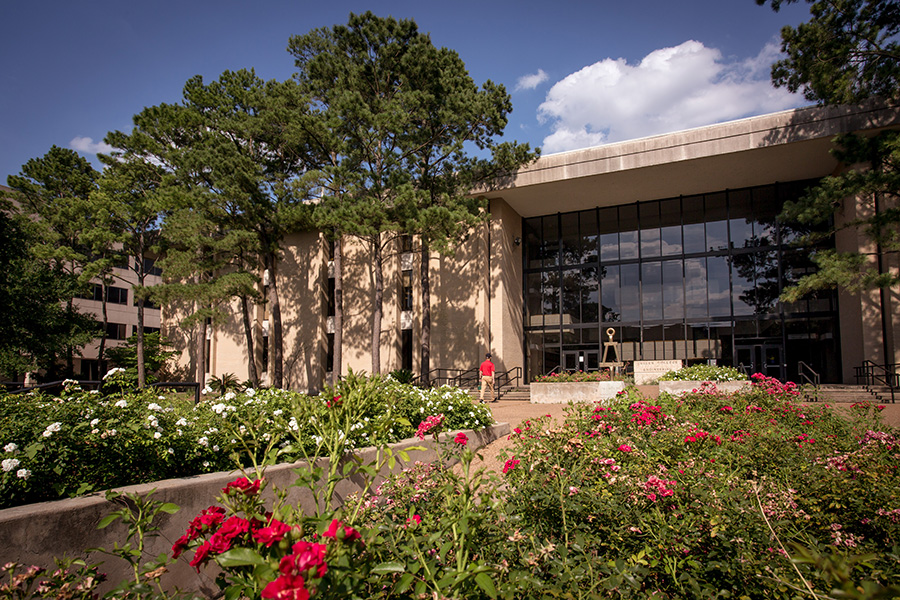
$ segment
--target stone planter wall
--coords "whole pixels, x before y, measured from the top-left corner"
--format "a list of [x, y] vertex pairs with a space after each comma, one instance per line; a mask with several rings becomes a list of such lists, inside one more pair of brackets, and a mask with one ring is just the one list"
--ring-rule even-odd
[[531, 403], [538, 404], [565, 404], [569, 402], [606, 402], [612, 399], [620, 391], [624, 390], [625, 384], [620, 381], [601, 381], [599, 382], [566, 382], [554, 383], [536, 382], [530, 384]]
[[[700, 381], [659, 381], [659, 393], [665, 392], [674, 395], [679, 395], [690, 392], [701, 387], [706, 382]], [[707, 382], [715, 385], [720, 392], [733, 393], [739, 391], [750, 390], [751, 381], [727, 381], [725, 382]]]
[[[122, 560], [99, 553], [86, 554], [86, 548], [112, 548], [116, 542], [123, 545], [127, 531], [119, 520], [102, 531], [96, 528], [100, 520], [119, 507], [107, 501], [101, 492], [82, 497], [28, 505], [0, 510], [0, 565], [10, 562], [54, 568], [54, 557], [87, 558], [88, 564], [103, 562], [101, 571], [109, 575], [102, 592], [108, 591], [130, 576], [128, 565]], [[145, 495], [154, 490], [153, 498], [161, 502], [172, 502], [182, 509], [174, 515], [161, 514], [158, 520], [161, 536], [147, 540], [143, 563], [163, 553], [171, 555], [171, 545], [186, 531], [188, 523], [202, 510], [216, 503], [216, 497], [227, 483], [243, 475], [238, 472], [222, 472], [118, 488], [120, 492]], [[211, 598], [218, 589], [215, 585], [213, 569], [202, 570], [199, 574], [188, 563], [194, 552], [187, 552], [181, 556], [162, 580], [166, 587], [192, 592]], [[409, 464], [399, 460], [394, 470], [398, 472], [414, 461], [433, 462], [438, 456], [432, 437], [423, 441], [412, 439], [391, 445], [394, 452], [418, 446], [426, 449], [409, 452]], [[293, 470], [305, 466], [303, 462], [277, 465], [267, 468], [265, 474], [269, 486], [264, 495], [272, 499], [271, 488], [287, 489], [296, 479]], [[479, 448], [510, 433], [509, 423], [501, 423], [479, 431], [466, 430], [470, 448]], [[294, 487], [289, 490], [288, 501], [309, 513], [314, 512], [314, 499], [308, 489]], [[335, 491], [338, 505], [349, 495], [362, 489], [364, 482], [362, 476], [342, 480]], [[356, 453], [365, 463], [374, 460], [376, 451], [370, 447]], [[442, 441], [452, 440], [457, 431], [440, 435]], [[390, 472], [386, 465], [374, 485]], [[327, 472], [327, 458], [320, 461]]]

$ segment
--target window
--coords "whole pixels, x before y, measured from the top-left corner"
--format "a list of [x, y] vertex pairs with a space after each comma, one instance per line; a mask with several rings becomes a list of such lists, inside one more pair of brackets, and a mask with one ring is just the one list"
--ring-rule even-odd
[[336, 311], [336, 287], [335, 278], [328, 278], [327, 305], [327, 311], [326, 316], [334, 316]]
[[110, 286], [107, 289], [107, 303], [126, 305], [128, 301], [128, 290], [125, 288]]
[[401, 285], [400, 302], [402, 311], [409, 311], [413, 310], [413, 299], [412, 276], [412, 270], [403, 270], [401, 276]]
[[125, 324], [115, 323], [109, 322], [106, 326], [106, 335], [107, 339], [116, 340], [123, 340], [127, 339], [127, 328]]
[[413, 364], [413, 344], [412, 329], [406, 329], [401, 331], [401, 368], [412, 372]]
[[400, 249], [401, 253], [408, 253], [413, 251], [413, 240], [412, 236], [408, 235], [402, 235], [399, 240], [400, 244]]
[[155, 260], [145, 258], [143, 262], [144, 268], [144, 273], [147, 275], [162, 276], [162, 270], [155, 265]]

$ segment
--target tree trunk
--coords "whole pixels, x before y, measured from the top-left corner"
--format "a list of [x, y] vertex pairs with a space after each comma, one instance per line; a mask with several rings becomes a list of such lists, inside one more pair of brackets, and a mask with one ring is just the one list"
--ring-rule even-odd
[[276, 388], [283, 388], [283, 341], [282, 322], [279, 299], [275, 264], [277, 259], [274, 253], [270, 253], [265, 257], [269, 274], [269, 291], [268, 298], [271, 312], [270, 331], [271, 360], [273, 377], [272, 386]]
[[332, 386], [340, 379], [342, 372], [342, 344], [343, 322], [342, 279], [342, 241], [339, 236], [335, 241], [333, 266], [335, 283], [334, 295], [335, 311], [333, 322], [334, 330], [333, 339]]
[[246, 295], [241, 295], [241, 304], [244, 328], [248, 351], [248, 362], [249, 378], [254, 389], [259, 386], [259, 379], [257, 369], [252, 330], [252, 324], [250, 314], [249, 302]]
[[422, 292], [421, 299], [422, 299], [421, 344], [420, 369], [420, 379], [425, 387], [430, 385], [430, 340], [431, 326], [430, 303], [430, 292], [429, 247], [427, 242], [423, 239], [421, 250], [420, 276]]
[[206, 381], [206, 348], [207, 326], [205, 318], [200, 323], [198, 338], [198, 350], [197, 354], [198, 358], [197, 371], [197, 382], [200, 384], [201, 388], [205, 387]]
[[105, 279], [101, 285], [102, 319], [103, 328], [98, 353], [98, 373], [101, 378], [106, 371], [104, 364], [104, 355], [107, 338], [108, 316], [107, 291], [108, 288]]
[[380, 374], [380, 340], [382, 317], [383, 287], [383, 261], [380, 235], [375, 235], [373, 246], [374, 280], [374, 296], [372, 326], [372, 374]]
[[137, 357], [137, 365], [138, 387], [140, 389], [144, 388], [146, 384], [146, 371], [144, 349], [144, 298], [138, 298], [137, 323], [137, 330], [136, 334], [137, 340], [137, 345], [136, 349]]

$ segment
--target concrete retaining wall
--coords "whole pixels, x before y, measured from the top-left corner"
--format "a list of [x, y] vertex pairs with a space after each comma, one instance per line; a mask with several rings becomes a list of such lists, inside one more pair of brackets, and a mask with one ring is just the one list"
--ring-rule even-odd
[[[0, 565], [10, 562], [53, 568], [55, 557], [85, 558], [89, 564], [103, 562], [101, 570], [109, 577], [104, 592], [131, 576], [125, 561], [96, 552], [86, 553], [87, 548], [112, 548], [116, 542], [124, 544], [127, 530], [119, 521], [103, 530], [97, 530], [98, 521], [119, 507], [107, 501], [101, 492], [82, 497], [28, 505], [0, 510]], [[119, 492], [145, 495], [153, 491], [153, 498], [161, 502], [172, 502], [182, 509], [174, 515], [161, 514], [159, 518], [160, 537], [148, 539], [143, 562], [164, 553], [170, 554], [172, 544], [185, 533], [188, 523], [202, 510], [216, 503], [216, 498], [227, 483], [243, 475], [239, 472], [222, 472], [118, 488]], [[167, 585], [211, 597], [219, 590], [207, 571], [196, 572], [188, 563], [192, 555], [190, 551], [178, 559], [164, 579]], [[268, 486], [264, 496], [272, 499], [272, 486], [285, 491], [296, 480], [294, 469], [306, 467], [306, 462], [275, 465], [266, 469], [265, 476]], [[410, 451], [409, 462], [398, 461], [394, 471], [399, 471], [415, 461], [432, 462], [439, 457], [431, 437], [423, 441], [411, 439], [390, 446], [396, 452], [418, 446], [426, 449]], [[466, 430], [470, 448], [479, 448], [510, 433], [509, 423], [501, 423], [479, 431]], [[308, 488], [289, 488], [287, 500], [307, 513], [314, 512], [314, 500]], [[337, 505], [364, 486], [364, 477], [358, 476], [341, 481], [336, 488]], [[360, 450], [357, 455], [365, 464], [375, 459], [375, 449]], [[440, 435], [441, 441], [452, 440], [457, 431]], [[375, 485], [390, 471], [385, 466]], [[327, 471], [328, 460], [324, 459], [320, 463]]]
[[552, 383], [536, 382], [530, 384], [531, 403], [538, 404], [565, 404], [569, 402], [601, 402], [611, 400], [619, 391], [624, 390], [624, 382], [618, 381], [601, 381], [599, 382], [572, 382]]
[[720, 392], [731, 393], [748, 390], [751, 388], [751, 381], [702, 382], [704, 381], [659, 381], [659, 392], [675, 395], [679, 395], [697, 390], [705, 383], [713, 384]]

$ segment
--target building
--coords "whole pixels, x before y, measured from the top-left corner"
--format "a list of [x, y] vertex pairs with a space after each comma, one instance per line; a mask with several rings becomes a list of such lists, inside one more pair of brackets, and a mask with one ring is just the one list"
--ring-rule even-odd
[[[776, 220], [785, 201], [796, 199], [808, 185], [843, 168], [829, 153], [835, 134], [900, 127], [899, 110], [870, 104], [856, 107], [806, 108], [543, 157], [517, 173], [508, 185], [482, 193], [490, 201], [490, 221], [464, 241], [453, 257], [433, 255], [429, 260], [432, 283], [431, 369], [466, 369], [477, 366], [486, 350], [492, 351], [500, 372], [521, 367], [526, 380], [555, 369], [594, 368], [602, 361], [607, 329], [611, 331], [624, 361], [673, 359], [741, 366], [782, 379], [796, 379], [801, 361], [820, 374], [824, 382], [854, 382], [854, 367], [869, 359], [879, 364], [899, 362], [893, 340], [898, 332], [895, 290], [854, 295], [843, 292], [821, 293], [788, 306], [777, 299], [783, 287], [811, 270], [810, 249], [790, 244], [804, 231]], [[285, 385], [317, 391], [329, 378], [329, 347], [333, 325], [329, 316], [330, 264], [324, 237], [311, 231], [290, 236], [279, 270], [285, 338]], [[408, 366], [418, 373], [420, 327], [419, 256], [398, 240], [387, 265], [382, 334], [382, 372]], [[348, 242], [345, 260], [343, 369], [371, 371], [371, 261], [363, 247]], [[210, 374], [246, 376], [248, 358], [238, 319], [214, 329], [210, 336]], [[841, 250], [870, 251], [851, 229], [829, 242]], [[837, 218], [851, 220], [865, 205], [850, 198]], [[261, 337], [267, 329], [265, 307], [259, 307], [257, 329]], [[253, 358], [264, 367], [265, 351]]]

